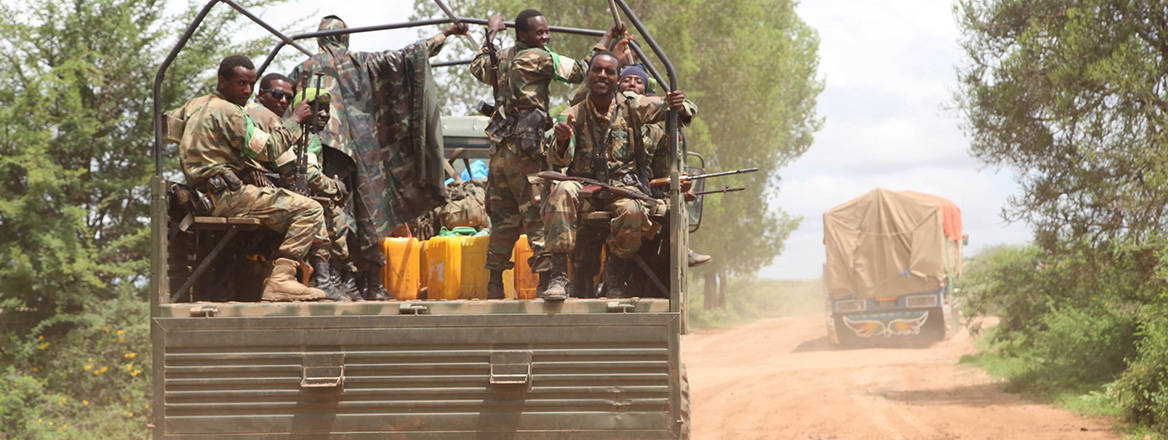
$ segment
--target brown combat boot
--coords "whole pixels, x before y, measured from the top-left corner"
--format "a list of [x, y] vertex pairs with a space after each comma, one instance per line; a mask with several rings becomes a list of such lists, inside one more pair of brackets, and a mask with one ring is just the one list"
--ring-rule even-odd
[[552, 266], [551, 270], [540, 275], [548, 279], [546, 289], [540, 293], [540, 297], [547, 301], [562, 301], [569, 297], [570, 293], [568, 289], [568, 278], [566, 273], [567, 265], [567, 253], [553, 253], [551, 258]]
[[296, 276], [297, 262], [287, 258], [278, 258], [275, 262], [271, 273], [265, 283], [261, 300], [266, 301], [311, 301], [325, 298], [325, 293], [319, 289], [307, 287], [297, 281]]
[[487, 299], [505, 299], [504, 285], [502, 277], [503, 271], [501, 270], [490, 270], [490, 276], [487, 285]]

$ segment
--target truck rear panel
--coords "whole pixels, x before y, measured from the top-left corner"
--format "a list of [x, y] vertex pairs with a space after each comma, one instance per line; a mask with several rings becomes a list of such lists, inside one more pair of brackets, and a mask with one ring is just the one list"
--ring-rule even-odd
[[419, 439], [545, 438], [568, 439], [675, 439], [681, 431], [678, 349], [679, 314], [668, 312], [668, 300], [572, 300], [559, 304], [536, 301], [443, 301], [267, 304], [247, 303], [198, 303], [165, 305], [154, 321], [156, 426], [162, 439], [250, 438]]

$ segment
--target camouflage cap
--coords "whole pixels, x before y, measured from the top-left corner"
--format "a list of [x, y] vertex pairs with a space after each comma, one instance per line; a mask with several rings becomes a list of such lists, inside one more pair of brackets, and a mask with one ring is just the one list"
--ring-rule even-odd
[[[333, 48], [347, 49], [349, 44], [349, 34], [341, 34], [337, 35], [331, 35], [318, 37], [318, 44], [322, 50], [331, 52]], [[346, 23], [341, 19], [334, 15], [323, 17], [318, 27], [318, 31], [347, 29]]]
[[331, 96], [327, 90], [319, 90], [315, 88], [307, 88], [301, 91], [296, 94], [291, 103], [292, 108], [298, 107], [300, 103], [305, 100], [306, 95], [309, 102], [317, 101], [318, 97], [321, 102], [326, 103], [331, 102]]

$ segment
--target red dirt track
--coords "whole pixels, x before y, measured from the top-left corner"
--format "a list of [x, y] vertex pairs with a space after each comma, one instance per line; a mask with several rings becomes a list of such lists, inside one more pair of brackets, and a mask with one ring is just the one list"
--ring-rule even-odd
[[969, 334], [963, 329], [959, 335], [926, 348], [836, 348], [826, 340], [823, 317], [796, 317], [761, 321], [733, 329], [700, 331], [683, 337], [683, 358], [687, 365], [693, 402], [693, 440], [809, 439], [950, 440], [961, 439], [1120, 439], [1105, 420], [1089, 419], [1003, 392], [1000, 383], [979, 369], [956, 365], [962, 355], [974, 352]]

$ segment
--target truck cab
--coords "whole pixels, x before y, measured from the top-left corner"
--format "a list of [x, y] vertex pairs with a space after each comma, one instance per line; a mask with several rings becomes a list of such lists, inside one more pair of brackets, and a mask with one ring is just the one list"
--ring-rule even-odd
[[[349, 302], [259, 302], [257, 283], [265, 277], [265, 263], [256, 251], [278, 238], [251, 219], [189, 216], [176, 208], [176, 184], [163, 177], [161, 134], [155, 133], [156, 175], [151, 179], [152, 205], [151, 328], [154, 379], [152, 427], [154, 439], [254, 438], [439, 439], [689, 439], [688, 384], [680, 358], [685, 290], [686, 210], [674, 183], [668, 240], [671, 244], [667, 294], [618, 299], [572, 298], [559, 303], [540, 300], [420, 299]], [[444, 121], [447, 157], [458, 170], [487, 153], [482, 117], [452, 117]], [[281, 41], [271, 55], [299, 40], [316, 38], [318, 31], [285, 37], [232, 1], [210, 0], [159, 68], [154, 88], [156, 132], [162, 128], [158, 83], [204, 15], [217, 5], [234, 8], [269, 30]], [[672, 67], [624, 1], [617, 0], [628, 21], [636, 25], [672, 76]], [[448, 23], [450, 18], [349, 29], [353, 33]], [[672, 177], [676, 183], [684, 153], [675, 141]], [[604, 31], [553, 27], [553, 31], [598, 35]], [[463, 22], [482, 25], [487, 20], [464, 18]]]

